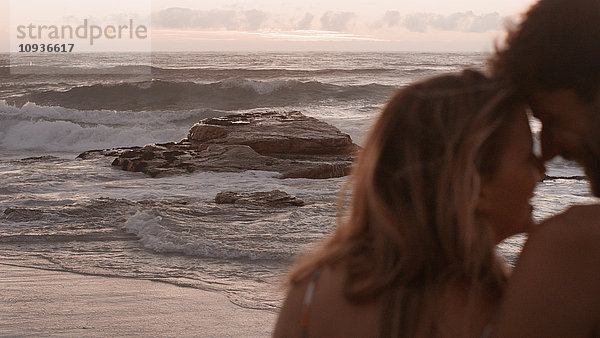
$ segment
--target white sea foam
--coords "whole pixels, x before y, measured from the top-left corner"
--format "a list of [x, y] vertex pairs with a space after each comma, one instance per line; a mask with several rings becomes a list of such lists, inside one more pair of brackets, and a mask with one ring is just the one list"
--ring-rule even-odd
[[13, 125], [9, 130], [2, 133], [0, 143], [2, 147], [14, 150], [27, 150], [36, 149], [52, 151], [62, 151], [75, 152], [96, 149], [141, 145], [150, 143], [171, 141], [180, 139], [185, 135], [185, 131], [172, 128], [165, 130], [148, 130], [140, 127], [124, 128], [118, 128], [101, 125], [92, 127], [83, 127], [75, 123], [63, 121], [38, 121], [34, 122], [22, 121]]
[[244, 245], [236, 246], [229, 243], [223, 238], [212, 239], [201, 237], [197, 235], [192, 235], [188, 232], [180, 230], [176, 228], [170, 228], [162, 217], [153, 212], [139, 211], [125, 222], [125, 230], [139, 237], [141, 242], [146, 248], [159, 253], [177, 253], [194, 256], [223, 259], [250, 259], [254, 260], [265, 259], [271, 260], [276, 259], [289, 258], [289, 254], [267, 250], [264, 248], [250, 248]]
[[4, 101], [0, 101], [0, 148], [10, 150], [30, 150], [79, 152], [87, 150], [142, 145], [150, 143], [177, 142], [186, 136], [190, 124], [176, 122], [189, 120], [202, 113], [194, 112], [175, 112], [171, 113], [157, 112], [126, 113], [110, 111], [85, 111], [55, 107], [44, 107], [29, 103], [20, 108], [7, 105]]
[[283, 88], [290, 88], [296, 85], [302, 84], [302, 82], [295, 80], [284, 80], [264, 81], [245, 79], [230, 79], [222, 82], [221, 84], [222, 88], [234, 88], [236, 87], [254, 91], [258, 94], [263, 95], [270, 94], [279, 90]]

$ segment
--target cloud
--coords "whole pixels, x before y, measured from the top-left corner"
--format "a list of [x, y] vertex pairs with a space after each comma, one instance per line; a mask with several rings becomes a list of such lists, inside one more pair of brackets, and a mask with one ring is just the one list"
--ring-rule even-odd
[[247, 30], [254, 31], [258, 30], [267, 19], [268, 19], [269, 15], [264, 12], [256, 10], [249, 10], [247, 11], [243, 11], [243, 17], [245, 22], [245, 26]]
[[153, 14], [152, 20], [154, 26], [166, 28], [190, 28], [193, 15], [193, 11], [189, 9], [183, 8], [169, 8]]
[[[406, 16], [402, 22], [402, 26], [413, 32], [424, 32], [431, 29], [446, 31], [477, 32], [484, 32], [492, 30], [497, 30], [502, 28], [501, 19], [500, 15], [496, 12], [479, 15], [474, 14], [471, 10], [466, 12], [459, 12], [448, 15], [442, 15], [427, 13], [419, 13]], [[387, 16], [384, 16], [384, 21]]]
[[298, 23], [296, 28], [299, 30], [307, 30], [311, 28], [312, 20], [313, 22], [314, 17], [312, 14], [307, 12], [303, 18]]
[[334, 31], [347, 31], [354, 22], [357, 16], [355, 13], [349, 12], [336, 12], [328, 11], [320, 19], [321, 23], [321, 27], [323, 30]]
[[472, 32], [483, 32], [491, 30], [495, 30], [502, 29], [502, 20], [499, 14], [495, 12], [475, 17], [475, 19], [471, 25], [470, 28]]
[[405, 28], [412, 32], [426, 32], [430, 24], [431, 19], [433, 15], [431, 14], [419, 13], [417, 14], [413, 14], [408, 16], [404, 19], [402, 24], [404, 28]]
[[401, 21], [400, 13], [397, 11], [387, 11], [384, 16], [382, 20], [383, 24], [389, 27], [392, 27], [400, 25], [400, 19]]
[[387, 11], [377, 20], [371, 21], [352, 12], [342, 12], [330, 11], [314, 15], [308, 12], [289, 15], [272, 13], [255, 9], [247, 10], [239, 8], [204, 10], [197, 10], [186, 8], [173, 7], [152, 13], [152, 26], [158, 28], [190, 30], [264, 32], [270, 31], [281, 32], [299, 30], [311, 30], [318, 29], [326, 31], [368, 35], [383, 29], [390, 30], [403, 29], [413, 32], [426, 32], [431, 30], [442, 31], [469, 32], [483, 32], [502, 29], [502, 19], [499, 14], [495, 12], [478, 15], [470, 11], [460, 12], [444, 15], [429, 13], [416, 13], [403, 15], [398, 11]]
[[153, 13], [152, 22], [153, 26], [160, 28], [181, 29], [200, 29], [217, 30], [221, 29], [235, 31], [255, 31], [260, 29], [269, 18], [270, 14], [257, 10], [248, 10], [244, 11], [238, 10], [211, 10], [205, 11], [186, 8], [170, 8]]

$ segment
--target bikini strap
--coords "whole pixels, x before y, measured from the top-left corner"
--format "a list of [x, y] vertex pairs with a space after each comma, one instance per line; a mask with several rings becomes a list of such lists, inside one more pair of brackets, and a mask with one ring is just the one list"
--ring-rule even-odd
[[489, 338], [491, 335], [493, 328], [493, 327], [499, 316], [501, 311], [501, 307], [499, 305], [495, 310], [490, 321], [485, 327], [480, 337], [481, 338]]
[[307, 287], [304, 297], [302, 313], [302, 337], [308, 337], [308, 327], [310, 315], [310, 309], [316, 287], [317, 281], [321, 273], [321, 268], [319, 267], [313, 271], [311, 279]]

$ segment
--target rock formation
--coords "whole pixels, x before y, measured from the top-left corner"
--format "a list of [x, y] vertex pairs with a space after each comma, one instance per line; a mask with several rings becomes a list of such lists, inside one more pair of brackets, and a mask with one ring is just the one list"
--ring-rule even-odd
[[215, 198], [215, 202], [218, 204], [240, 204], [272, 207], [291, 206], [303, 206], [305, 203], [301, 200], [282, 191], [276, 190], [267, 192], [239, 193], [228, 191], [219, 193]]
[[198, 171], [239, 172], [249, 170], [271, 171], [280, 173], [282, 178], [308, 178], [319, 179], [345, 176], [349, 173], [353, 159], [358, 149], [349, 136], [330, 125], [314, 118], [308, 117], [299, 112], [264, 112], [232, 115], [223, 117], [204, 119], [191, 128], [187, 138], [178, 143], [170, 143], [127, 148], [89, 151], [78, 156], [84, 159], [97, 155], [112, 156], [116, 157], [112, 164], [124, 170], [145, 173], [153, 177], [161, 177]]

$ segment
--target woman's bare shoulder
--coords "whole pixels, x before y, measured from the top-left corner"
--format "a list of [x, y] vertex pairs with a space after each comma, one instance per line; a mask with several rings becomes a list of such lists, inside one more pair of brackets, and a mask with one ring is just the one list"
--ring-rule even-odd
[[309, 311], [307, 320], [309, 325], [312, 326], [323, 316], [319, 308], [323, 303], [327, 304], [332, 298], [342, 297], [343, 271], [339, 268], [334, 268], [327, 266], [319, 267], [318, 279], [312, 273], [299, 282], [292, 284], [289, 290], [288, 294], [279, 314], [274, 333], [274, 337], [300, 337], [304, 328], [302, 323], [305, 309], [305, 298], [309, 284], [314, 283], [314, 288], [308, 310]]
[[[315, 288], [308, 315], [308, 330], [311, 335], [320, 336], [362, 336], [367, 337], [378, 333], [380, 313], [376, 304], [355, 305], [346, 299], [343, 292], [346, 276], [344, 267], [338, 266], [327, 266], [322, 268], [319, 276], [315, 283]], [[309, 277], [301, 282], [293, 285], [281, 310], [274, 332], [274, 337], [300, 337], [303, 329], [302, 324], [304, 305], [304, 299], [311, 277]]]
[[285, 301], [279, 312], [278, 319], [273, 333], [273, 337], [301, 337], [302, 333], [302, 311], [305, 293], [309, 283], [310, 278], [304, 278], [306, 279], [291, 286], [289, 290]]

